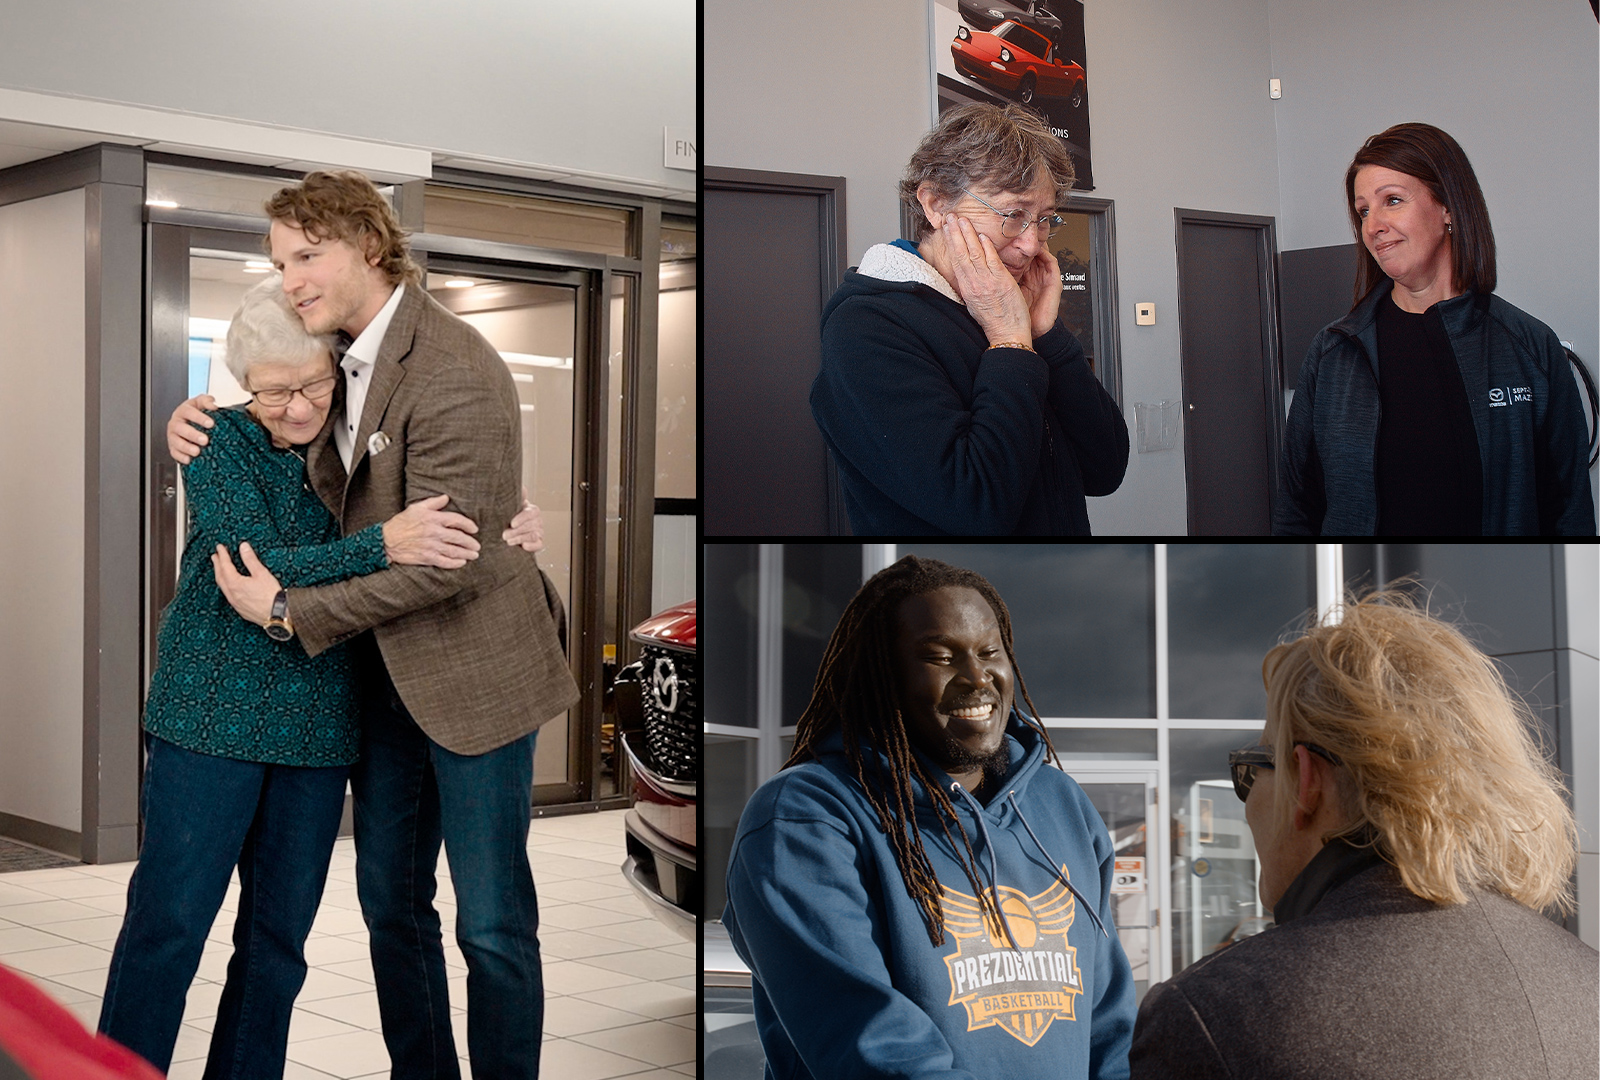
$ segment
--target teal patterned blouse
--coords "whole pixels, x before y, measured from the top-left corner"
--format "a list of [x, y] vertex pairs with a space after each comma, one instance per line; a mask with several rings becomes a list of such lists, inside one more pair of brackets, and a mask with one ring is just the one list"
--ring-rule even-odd
[[165, 610], [158, 636], [158, 657], [146, 704], [145, 727], [151, 734], [196, 752], [248, 761], [301, 766], [329, 766], [351, 763], [357, 758], [358, 720], [350, 660], [342, 644], [309, 658], [297, 638], [280, 644], [234, 612], [215, 583], [210, 557], [218, 543], [226, 545], [239, 569], [238, 546], [245, 540], [284, 587], [319, 585], [386, 568], [381, 523], [343, 539], [337, 522], [309, 486], [301, 452], [273, 447], [266, 429], [240, 407], [211, 413], [216, 421], [207, 447], [183, 470], [189, 521], [176, 596]]

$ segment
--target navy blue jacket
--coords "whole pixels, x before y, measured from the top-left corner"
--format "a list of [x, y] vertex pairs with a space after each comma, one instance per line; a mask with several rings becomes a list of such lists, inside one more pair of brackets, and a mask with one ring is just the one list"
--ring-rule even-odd
[[822, 322], [822, 361], [810, 398], [814, 417], [837, 464], [847, 509], [855, 535], [1089, 535], [1085, 495], [1110, 495], [1122, 482], [1129, 451], [1128, 431], [1120, 410], [1089, 368], [1079, 343], [1060, 323], [1033, 342], [1036, 353], [1021, 349], [988, 350], [987, 336], [963, 305], [920, 283], [882, 280], [851, 271], [826, 306]]
[[819, 760], [783, 770], [756, 790], [744, 809], [730, 858], [724, 919], [731, 941], [751, 969], [754, 1013], [771, 1078], [914, 1077], [924, 1080], [1086, 1080], [1126, 1079], [1135, 1008], [1133, 975], [1114, 926], [1111, 891], [1114, 850], [1105, 825], [1083, 790], [1066, 773], [1044, 763], [1044, 739], [1012, 713], [1008, 727], [1009, 770], [987, 805], [952, 792], [984, 892], [993, 894], [1010, 928], [1010, 938], [982, 922], [977, 901], [924, 788], [913, 781], [914, 809], [924, 849], [940, 885], [945, 941], [935, 946], [836, 731], [821, 747]]
[[[1436, 304], [1463, 378], [1483, 465], [1483, 535], [1595, 535], [1595, 518], [1586, 462], [1587, 430], [1573, 375], [1556, 335], [1547, 326], [1497, 297], [1468, 293]], [[1308, 351], [1288, 416], [1273, 531], [1278, 535], [1373, 535], [1377, 527], [1374, 457], [1380, 418], [1375, 310], [1388, 284], [1376, 288], [1353, 312], [1320, 331]]]

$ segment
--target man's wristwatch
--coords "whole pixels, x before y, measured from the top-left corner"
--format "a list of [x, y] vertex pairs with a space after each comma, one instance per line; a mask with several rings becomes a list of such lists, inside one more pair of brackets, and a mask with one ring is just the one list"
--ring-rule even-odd
[[295, 633], [287, 612], [287, 590], [279, 590], [274, 599], [269, 619], [264, 627], [266, 634], [274, 640], [282, 642], [290, 640]]

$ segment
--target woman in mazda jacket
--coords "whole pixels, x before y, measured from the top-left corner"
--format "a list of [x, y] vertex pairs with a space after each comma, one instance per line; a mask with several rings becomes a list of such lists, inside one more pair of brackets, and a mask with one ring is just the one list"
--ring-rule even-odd
[[1367, 139], [1345, 173], [1346, 200], [1360, 252], [1353, 309], [1317, 334], [1306, 356], [1288, 417], [1274, 534], [1288, 535], [1595, 535], [1595, 518], [1586, 463], [1587, 431], [1576, 386], [1557, 336], [1549, 327], [1496, 296], [1495, 244], [1482, 192], [1465, 153], [1451, 136], [1432, 125], [1405, 122]]

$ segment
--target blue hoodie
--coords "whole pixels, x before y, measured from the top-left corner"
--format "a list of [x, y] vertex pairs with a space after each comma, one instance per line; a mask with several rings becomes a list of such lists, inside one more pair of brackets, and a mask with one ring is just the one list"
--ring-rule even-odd
[[1110, 892], [1113, 846], [1101, 818], [1079, 786], [1061, 770], [1044, 767], [1044, 740], [1011, 713], [1008, 729], [1009, 772], [984, 807], [958, 787], [950, 794], [972, 845], [979, 880], [986, 892], [996, 891], [1018, 949], [984, 929], [972, 888], [937, 820], [927, 792], [913, 781], [916, 818], [925, 851], [942, 887], [946, 940], [935, 947], [861, 786], [855, 779], [837, 732], [820, 747], [819, 760], [785, 770], [758, 788], [744, 810], [730, 859], [725, 923], [731, 940], [752, 971], [755, 1014], [771, 1078], [914, 1077], [940, 1079], [1125, 1078], [1136, 1003], [1131, 971], [1112, 923]]

